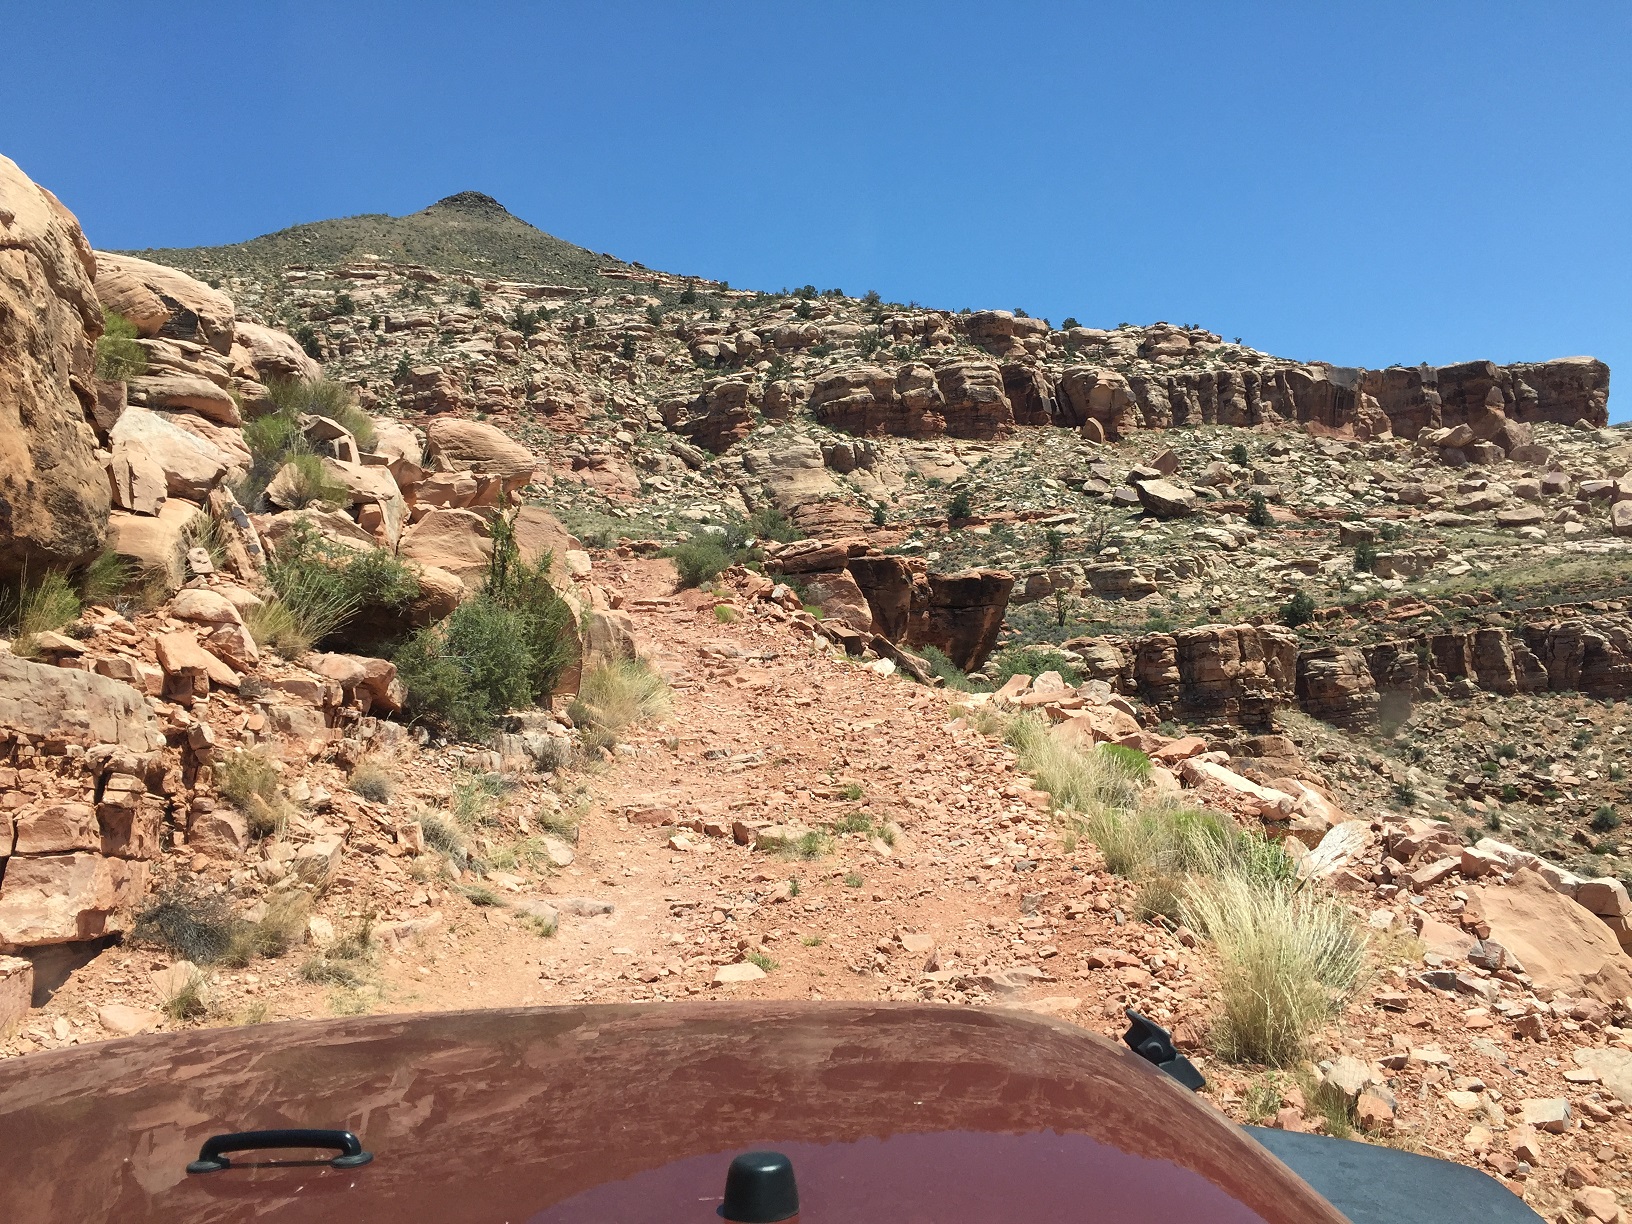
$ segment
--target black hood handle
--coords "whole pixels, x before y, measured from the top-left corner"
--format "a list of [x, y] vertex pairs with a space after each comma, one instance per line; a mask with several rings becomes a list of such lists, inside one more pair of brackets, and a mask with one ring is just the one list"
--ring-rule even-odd
[[328, 1161], [331, 1167], [339, 1169], [355, 1168], [369, 1163], [373, 1158], [372, 1154], [363, 1150], [357, 1136], [348, 1130], [314, 1129], [280, 1129], [231, 1133], [213, 1136], [203, 1143], [198, 1159], [186, 1166], [190, 1175], [224, 1170], [232, 1166], [226, 1153], [264, 1149], [316, 1148], [337, 1150], [341, 1154]]

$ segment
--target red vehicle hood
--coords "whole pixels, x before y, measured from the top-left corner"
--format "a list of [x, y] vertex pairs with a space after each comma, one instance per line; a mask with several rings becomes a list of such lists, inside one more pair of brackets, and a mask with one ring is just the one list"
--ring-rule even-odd
[[[1020, 1013], [912, 1005], [703, 1003], [523, 1009], [286, 1023], [138, 1038], [34, 1055], [0, 1064], [0, 1142], [8, 1172], [0, 1182], [0, 1220], [23, 1221], [500, 1221], [566, 1224], [714, 1221], [730, 1157], [749, 1148], [776, 1148], [793, 1158], [805, 1224], [1053, 1224], [1074, 1221], [1340, 1224], [1344, 1218], [1263, 1147], [1135, 1055], [1079, 1028]], [[349, 1128], [376, 1157], [367, 1167], [340, 1170], [271, 1153], [207, 1175], [185, 1173], [206, 1138], [224, 1132], [288, 1127]]]

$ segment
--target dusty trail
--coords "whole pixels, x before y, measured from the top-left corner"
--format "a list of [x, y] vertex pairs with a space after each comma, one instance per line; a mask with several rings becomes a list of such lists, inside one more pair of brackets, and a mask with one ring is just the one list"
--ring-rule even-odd
[[[1085, 869], [1092, 852], [1067, 854], [1040, 795], [1015, 771], [1009, 750], [946, 720], [946, 697], [819, 651], [773, 614], [743, 610], [742, 619], [721, 624], [707, 592], [675, 592], [672, 568], [664, 561], [614, 561], [600, 578], [622, 597], [643, 648], [671, 680], [674, 710], [660, 722], [632, 730], [605, 770], [588, 778], [591, 809], [581, 822], [576, 860], [549, 881], [556, 898], [586, 897], [613, 906], [607, 915], [564, 914], [556, 938], [542, 941], [502, 909], [479, 910], [467, 928], [384, 967], [385, 995], [395, 1007], [426, 1008], [694, 997], [920, 999], [1029, 1005], [1118, 1031], [1124, 991], [1165, 1020], [1188, 1017], [1185, 949], [1153, 928], [1116, 926], [1116, 882]], [[754, 850], [732, 840], [732, 825], [744, 821], [824, 827], [869, 824], [870, 830], [833, 833], [828, 852], [807, 860]], [[1084, 953], [1110, 941], [1135, 949], [1109, 976], [1090, 970]], [[755, 980], [716, 984], [717, 972], [754, 974], [761, 964], [775, 966]], [[875, 834], [887, 824], [898, 830], [892, 847]]]

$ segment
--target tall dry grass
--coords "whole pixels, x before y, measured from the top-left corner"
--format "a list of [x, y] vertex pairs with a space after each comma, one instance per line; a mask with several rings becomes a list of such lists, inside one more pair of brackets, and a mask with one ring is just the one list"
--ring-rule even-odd
[[1218, 960], [1219, 1010], [1214, 1027], [1215, 1051], [1232, 1060], [1280, 1066], [1296, 1061], [1314, 1031], [1343, 1008], [1365, 973], [1367, 940], [1349, 907], [1317, 886], [1298, 882], [1286, 852], [1256, 831], [1240, 829], [1227, 817], [1151, 796], [1146, 790], [1151, 764], [1142, 754], [1102, 744], [1084, 752], [1052, 738], [1043, 719], [1029, 714], [1009, 721], [1003, 734], [1038, 787], [1049, 792], [1067, 825], [1096, 844], [1110, 871], [1137, 884], [1136, 916], [1185, 923], [1211, 942]]

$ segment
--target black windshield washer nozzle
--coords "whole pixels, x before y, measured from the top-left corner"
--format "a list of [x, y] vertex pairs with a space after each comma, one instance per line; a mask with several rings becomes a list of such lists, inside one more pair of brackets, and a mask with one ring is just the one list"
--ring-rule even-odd
[[1172, 1043], [1170, 1032], [1154, 1022], [1129, 1008], [1124, 1011], [1131, 1025], [1123, 1037], [1124, 1043], [1137, 1054], [1191, 1091], [1198, 1091], [1206, 1085], [1205, 1079], [1190, 1061], [1176, 1050]]
[[753, 1151], [737, 1156], [728, 1169], [723, 1202], [717, 1213], [732, 1224], [773, 1224], [794, 1219], [799, 1213], [799, 1198], [792, 1164], [787, 1156], [775, 1151]]

